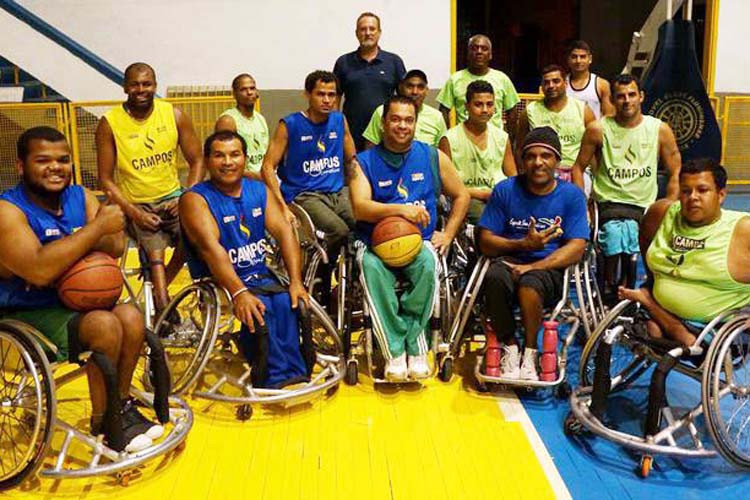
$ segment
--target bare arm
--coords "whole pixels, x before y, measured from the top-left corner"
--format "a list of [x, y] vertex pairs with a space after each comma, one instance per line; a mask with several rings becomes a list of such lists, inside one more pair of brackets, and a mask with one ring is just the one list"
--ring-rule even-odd
[[114, 176], [117, 154], [114, 136], [111, 128], [106, 118], [102, 117], [99, 121], [95, 134], [95, 140], [97, 159], [98, 178], [101, 189], [108, 195], [109, 199], [119, 205], [128, 218], [135, 219], [140, 211], [137, 207], [127, 201], [114, 181]]
[[301, 259], [299, 243], [293, 229], [288, 220], [283, 217], [281, 208], [277, 200], [268, 193], [266, 202], [265, 213], [265, 226], [268, 231], [278, 243], [290, 279], [290, 283], [302, 284], [301, 271]]
[[601, 113], [602, 117], [607, 116], [615, 116], [615, 108], [612, 102], [611, 91], [610, 85], [608, 81], [602, 78], [597, 78], [597, 89], [600, 97]]
[[572, 167], [572, 172], [573, 182], [584, 191], [584, 171], [586, 167], [592, 164], [592, 161], [597, 151], [602, 146], [603, 136], [601, 123], [595, 120], [588, 125], [582, 139], [581, 146], [577, 157]]
[[450, 158], [440, 151], [438, 151], [439, 167], [443, 193], [445, 193], [452, 201], [450, 214], [443, 231], [450, 239], [454, 238], [466, 216], [468, 209], [470, 200], [470, 196], [468, 191], [463, 184]]
[[288, 134], [286, 126], [284, 122], [280, 121], [277, 126], [262, 164], [261, 173], [263, 180], [278, 203], [288, 210], [284, 201], [276, 175], [276, 170], [283, 157], [287, 150], [288, 144]]
[[556, 269], [564, 269], [571, 265], [580, 261], [584, 253], [586, 245], [586, 240], [582, 239], [571, 239], [562, 246], [543, 259], [542, 259], [531, 264], [531, 268], [539, 270]]
[[191, 187], [204, 179], [204, 172], [203, 157], [199, 140], [194, 130], [193, 124], [189, 117], [178, 108], [174, 107], [174, 112], [178, 135], [178, 142], [183, 155], [188, 165], [189, 170], [187, 180], [187, 187]]
[[644, 266], [647, 272], [649, 272], [646, 256], [650, 244], [655, 236], [662, 221], [667, 211], [673, 202], [673, 200], [663, 199], [655, 202], [648, 208], [640, 223], [639, 236], [639, 245]]
[[519, 164], [522, 159], [522, 150], [523, 142], [525, 138], [529, 131], [528, 113], [525, 109], [520, 113], [518, 120], [518, 124], [514, 144], [515, 142], [516, 159]]
[[679, 174], [681, 167], [681, 155], [673, 133], [669, 125], [665, 123], [662, 123], [659, 130], [659, 153], [661, 162], [665, 165], [669, 175], [666, 197], [672, 200], [677, 200], [679, 193]]
[[517, 166], [514, 158], [512, 145], [510, 139], [506, 145], [504, 156], [502, 168], [504, 173], [506, 177], [510, 177], [517, 176]]
[[[125, 237], [123, 231], [102, 236], [92, 250], [101, 251], [109, 255], [114, 258], [120, 258], [124, 250]], [[93, 222], [102, 207], [97, 198], [92, 192], [84, 187], [85, 197], [85, 206], [87, 223]]]
[[505, 125], [506, 132], [513, 138], [517, 133], [518, 121], [519, 113], [518, 109], [520, 108], [516, 104], [512, 109], [506, 110], [507, 114], [507, 119]]
[[584, 106], [584, 126], [587, 126], [596, 119], [596, 118], [593, 112], [590, 107], [586, 104]]
[[449, 141], [447, 137], [441, 137], [439, 143], [438, 149], [442, 152], [452, 161], [452, 156]]

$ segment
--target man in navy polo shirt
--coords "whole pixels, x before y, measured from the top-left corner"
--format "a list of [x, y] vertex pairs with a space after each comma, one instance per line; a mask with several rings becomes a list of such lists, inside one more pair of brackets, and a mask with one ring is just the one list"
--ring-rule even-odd
[[[503, 377], [537, 380], [537, 335], [543, 319], [543, 308], [554, 305], [562, 296], [564, 269], [582, 258], [589, 235], [585, 196], [582, 190], [572, 183], [555, 180], [554, 172], [561, 158], [559, 138], [553, 128], [545, 126], [532, 130], [525, 138], [522, 148], [523, 174], [502, 181], [495, 186], [480, 221], [479, 248], [484, 255], [495, 258], [489, 269], [483, 287], [486, 309], [500, 342], [504, 342], [501, 369]], [[516, 327], [513, 312], [515, 303], [520, 306], [525, 339], [523, 359], [519, 370], [519, 348], [514, 334]]]
[[384, 51], [378, 45], [381, 34], [380, 18], [371, 12], [364, 12], [357, 19], [355, 33], [360, 45], [357, 50], [343, 55], [337, 59], [333, 71], [339, 80], [344, 98], [343, 112], [347, 119], [357, 151], [365, 149], [365, 141], [362, 135], [368, 124], [374, 110], [392, 95], [406, 72], [402, 59], [396, 54]]

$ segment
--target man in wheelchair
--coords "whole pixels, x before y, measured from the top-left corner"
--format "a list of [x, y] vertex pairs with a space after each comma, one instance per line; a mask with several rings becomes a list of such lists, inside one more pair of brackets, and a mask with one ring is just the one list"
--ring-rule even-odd
[[[522, 174], [502, 181], [495, 186], [479, 223], [479, 249], [487, 257], [497, 257], [487, 272], [483, 290], [486, 311], [499, 341], [504, 343], [500, 369], [502, 377], [537, 381], [537, 337], [543, 318], [543, 308], [557, 302], [562, 296], [564, 269], [582, 258], [589, 235], [586, 213], [586, 204], [584, 192], [572, 183], [556, 181], [554, 174], [561, 157], [559, 137], [551, 127], [540, 127], [529, 132], [521, 146]], [[519, 370], [519, 349], [515, 336], [516, 324], [513, 312], [515, 304], [520, 305], [521, 319], [525, 335], [525, 346]]]
[[698, 159], [685, 162], [679, 176], [679, 200], [675, 202], [667, 199], [657, 201], [647, 211], [640, 228], [640, 245], [649, 273], [649, 281], [640, 289], [619, 288], [619, 298], [639, 302], [647, 311], [650, 317], [646, 324], [649, 335], [656, 338], [666, 337], [687, 346], [693, 345], [696, 339], [689, 327], [689, 323], [704, 324], [724, 312], [750, 305], [750, 217], [746, 213], [724, 210], [722, 206], [727, 194], [727, 173], [723, 167], [711, 159]]
[[[428, 347], [424, 334], [431, 316], [434, 300], [437, 265], [436, 251], [443, 255], [447, 252], [467, 212], [470, 198], [453, 165], [446, 155], [432, 146], [413, 140], [417, 114], [416, 104], [412, 99], [396, 96], [385, 101], [383, 112], [383, 139], [380, 144], [358, 155], [358, 162], [353, 162], [348, 173], [348, 178], [354, 215], [358, 222], [361, 236], [367, 241], [376, 223], [387, 216], [400, 216], [420, 226], [425, 243], [414, 261], [399, 271], [408, 281], [408, 289], [398, 297], [395, 290], [396, 276], [369, 248], [364, 252], [361, 264], [367, 291], [375, 310], [371, 311], [374, 321], [378, 326], [375, 331], [386, 360], [385, 377], [392, 381], [423, 378], [429, 375], [426, 355]], [[437, 201], [441, 189], [452, 201], [452, 209], [443, 231], [436, 231]]]
[[0, 195], [0, 232], [6, 236], [0, 239], [0, 318], [21, 320], [36, 329], [57, 347], [57, 361], [79, 362], [79, 356], [85, 351], [92, 351], [91, 360], [86, 365], [92, 409], [90, 422], [92, 435], [104, 434], [108, 446], [117, 451], [136, 452], [151, 446], [152, 440], [160, 437], [165, 429], [142, 416], [129, 396], [132, 375], [145, 339], [144, 320], [133, 305], [118, 305], [111, 309], [79, 313], [63, 306], [54, 287], [57, 279], [69, 268], [92, 251], [102, 251], [114, 257], [121, 256], [125, 221], [122, 210], [114, 204], [101, 205], [93, 194], [82, 186], [71, 185], [72, 169], [71, 151], [63, 134], [49, 127], [35, 127], [24, 132], [17, 141], [17, 170], [22, 179], [17, 186]]
[[[251, 379], [253, 386], [277, 388], [308, 380], [315, 354], [310, 355], [309, 346], [300, 346], [299, 301], [309, 304], [309, 296], [302, 283], [300, 265], [300, 250], [291, 225], [280, 202], [263, 183], [243, 177], [247, 144], [236, 132], [222, 131], [207, 137], [204, 146], [204, 155], [210, 179], [196, 185], [180, 198], [180, 218], [187, 241], [188, 261], [193, 278], [210, 276], [230, 294], [235, 317], [241, 322], [240, 347], [252, 366]], [[271, 275], [266, 265], [266, 229], [278, 243], [290, 278], [288, 291]]]

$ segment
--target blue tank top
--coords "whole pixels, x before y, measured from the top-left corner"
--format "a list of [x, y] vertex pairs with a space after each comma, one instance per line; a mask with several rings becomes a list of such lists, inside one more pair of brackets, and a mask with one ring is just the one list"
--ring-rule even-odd
[[[242, 194], [237, 198], [229, 196], [221, 192], [208, 180], [191, 187], [190, 191], [199, 194], [204, 198], [219, 229], [220, 243], [227, 252], [236, 273], [241, 280], [247, 282], [269, 273], [265, 263], [266, 247], [264, 214], [266, 206], [266, 189], [263, 183], [245, 178], [242, 178]], [[188, 253], [188, 264], [191, 275], [194, 279], [212, 276], [208, 266], [201, 260], [197, 251], [186, 240]]]
[[[439, 196], [440, 184], [437, 162], [437, 153], [434, 147], [418, 141], [414, 141], [410, 150], [403, 155], [396, 155], [386, 151], [379, 145], [358, 154], [358, 161], [371, 187], [373, 201], [389, 204], [401, 204], [420, 205], [426, 208], [430, 216], [430, 225], [421, 229], [423, 239], [429, 240], [435, 230], [437, 215], [437, 196]], [[358, 222], [359, 235], [368, 243], [374, 224]], [[399, 164], [395, 166], [385, 158], [400, 159]]]
[[[56, 215], [39, 206], [29, 199], [21, 182], [1, 195], [0, 199], [13, 204], [23, 212], [32, 230], [42, 245], [46, 244], [72, 234], [86, 224], [85, 192], [81, 186], [75, 185], [68, 186], [61, 194], [61, 215]], [[29, 285], [22, 278], [15, 276], [9, 279], [0, 279], [0, 307], [7, 308], [33, 308], [57, 306], [61, 306], [56, 289], [52, 287], [40, 288]]]
[[345, 127], [342, 113], [333, 110], [324, 123], [314, 124], [301, 112], [290, 114], [283, 119], [288, 131], [288, 144], [286, 156], [278, 169], [278, 174], [281, 180], [281, 192], [286, 202], [291, 202], [300, 192], [309, 191], [328, 193], [336, 193], [344, 187], [343, 165], [344, 159], [344, 143]]

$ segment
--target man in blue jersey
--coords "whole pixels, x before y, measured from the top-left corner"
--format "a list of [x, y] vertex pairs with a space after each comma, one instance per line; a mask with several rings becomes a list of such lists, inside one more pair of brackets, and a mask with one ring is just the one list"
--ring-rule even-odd
[[[69, 268], [92, 251], [102, 251], [114, 257], [121, 256], [125, 221], [122, 210], [116, 205], [100, 205], [93, 193], [80, 186], [72, 185], [72, 156], [64, 136], [57, 130], [47, 127], [35, 127], [24, 132], [17, 141], [17, 170], [22, 179], [18, 185], [0, 195], [0, 233], [7, 236], [0, 239], [0, 317], [22, 321], [37, 329], [57, 347], [56, 360], [78, 362], [82, 351], [94, 352], [86, 366], [92, 407], [91, 425], [92, 435], [104, 433], [110, 448], [135, 452], [151, 446], [152, 440], [161, 436], [163, 428], [150, 422], [140, 414], [129, 397], [131, 378], [144, 342], [144, 321], [138, 310], [133, 305], [118, 305], [111, 309], [78, 313], [63, 306], [54, 287], [55, 282]], [[116, 394], [107, 391], [108, 386], [117, 388]]]
[[[414, 100], [400, 96], [395, 96], [386, 100], [383, 110], [383, 139], [380, 144], [358, 155], [358, 162], [350, 168], [349, 179], [354, 213], [360, 228], [360, 235], [368, 242], [374, 225], [383, 218], [390, 216], [401, 216], [421, 227], [424, 246], [412, 263], [398, 270], [387, 267], [369, 248], [361, 254], [360, 267], [365, 279], [367, 293], [372, 300], [374, 329], [386, 359], [385, 378], [394, 381], [425, 378], [429, 373], [426, 356], [428, 345], [424, 334], [430, 318], [436, 286], [437, 254], [446, 254], [466, 214], [470, 200], [470, 196], [449, 158], [433, 146], [413, 140], [418, 110]], [[437, 199], [441, 191], [452, 199], [452, 208], [444, 229], [436, 231], [437, 213]], [[407, 289], [399, 298], [396, 294], [395, 286], [398, 275], [408, 282]]]
[[[554, 173], [561, 159], [561, 146], [556, 132], [550, 127], [545, 126], [534, 129], [526, 135], [521, 149], [522, 175], [501, 181], [494, 188], [479, 223], [479, 248], [484, 255], [495, 258], [486, 275], [483, 287], [485, 307], [500, 342], [504, 343], [500, 369], [503, 377], [537, 380], [537, 334], [543, 320], [543, 308], [554, 305], [562, 296], [564, 269], [582, 258], [589, 235], [587, 220], [585, 195], [580, 188], [569, 182], [557, 182]], [[525, 337], [523, 360], [519, 370], [519, 349], [515, 336], [516, 325], [513, 312], [514, 305], [519, 305]]]
[[[280, 387], [308, 380], [312, 366], [311, 358], [301, 350], [297, 307], [300, 300], [308, 304], [309, 298], [301, 279], [299, 246], [290, 223], [283, 215], [282, 205], [261, 182], [243, 178], [247, 147], [244, 139], [235, 132], [221, 131], [207, 137], [204, 146], [204, 157], [211, 179], [196, 185], [180, 199], [180, 219], [188, 243], [189, 265], [193, 277], [212, 276], [231, 296], [235, 316], [242, 324], [240, 339], [245, 354], [253, 366], [252, 382], [255, 387]], [[287, 291], [272, 277], [265, 263], [267, 230], [278, 243], [289, 275], [290, 283]]]
[[[344, 167], [354, 161], [356, 152], [346, 120], [341, 112], [335, 110], [339, 91], [338, 82], [334, 74], [327, 71], [314, 71], [305, 78], [305, 94], [308, 100], [307, 110], [290, 114], [279, 122], [261, 167], [262, 176], [272, 195], [278, 202], [285, 218], [294, 224], [296, 220], [286, 203], [294, 202], [300, 205], [310, 216], [317, 229], [325, 233], [330, 266], [321, 266], [321, 302], [327, 304], [330, 291], [331, 268], [350, 231], [355, 225], [348, 192], [344, 182]], [[277, 179], [277, 167], [281, 186]]]

